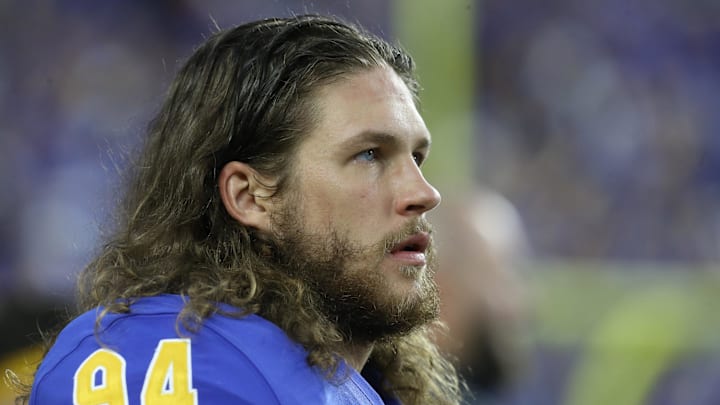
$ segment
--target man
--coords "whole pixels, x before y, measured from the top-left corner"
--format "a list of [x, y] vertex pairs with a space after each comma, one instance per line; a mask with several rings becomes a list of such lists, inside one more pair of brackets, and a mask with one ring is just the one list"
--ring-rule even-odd
[[457, 403], [458, 383], [454, 368], [440, 356], [429, 338], [429, 325], [438, 315], [438, 294], [433, 278], [432, 238], [424, 214], [438, 205], [441, 196], [422, 176], [420, 166], [429, 153], [430, 136], [415, 106], [418, 88], [408, 54], [354, 27], [328, 18], [306, 16], [254, 22], [214, 35], [189, 58], [172, 85], [163, 108], [150, 127], [147, 142], [131, 180], [116, 233], [79, 278], [80, 315], [65, 327], [40, 365], [29, 398], [29, 404], [302, 404]]

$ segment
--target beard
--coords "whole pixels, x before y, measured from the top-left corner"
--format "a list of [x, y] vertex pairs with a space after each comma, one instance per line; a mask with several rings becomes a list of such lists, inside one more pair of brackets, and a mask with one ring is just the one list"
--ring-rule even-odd
[[342, 235], [336, 230], [328, 230], [323, 233], [308, 233], [297, 219], [304, 217], [295, 210], [292, 214], [284, 210], [273, 218], [274, 239], [273, 260], [278, 268], [291, 277], [301, 280], [316, 297], [317, 309], [328, 318], [349, 341], [361, 343], [377, 342], [382, 340], [407, 334], [437, 318], [439, 311], [438, 289], [433, 277], [436, 264], [434, 249], [431, 242], [426, 252], [426, 266], [403, 266], [385, 271], [399, 271], [402, 277], [410, 278], [415, 284], [411, 292], [403, 292], [395, 290], [380, 265], [393, 246], [417, 232], [430, 232], [430, 226], [423, 218], [410, 223], [402, 229], [384, 236], [377, 243], [367, 246], [359, 246], [351, 241], [348, 235]]

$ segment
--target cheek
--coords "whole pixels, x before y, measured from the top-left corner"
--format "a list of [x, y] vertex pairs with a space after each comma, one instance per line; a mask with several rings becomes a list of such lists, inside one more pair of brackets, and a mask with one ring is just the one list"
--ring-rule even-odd
[[381, 205], [379, 202], [377, 189], [371, 185], [365, 184], [360, 185], [356, 183], [355, 187], [341, 187], [334, 196], [330, 209], [330, 213], [336, 226], [351, 228], [358, 238], [367, 232], [367, 228], [374, 229], [383, 222], [380, 217], [382, 210]]
[[371, 200], [375, 192], [369, 188], [364, 188], [358, 193], [357, 198], [362, 201], [365, 202]]
[[340, 183], [324, 176], [318, 176], [311, 179], [306, 179], [303, 185], [300, 197], [303, 200], [305, 209], [303, 213], [310, 224], [324, 228], [336, 222], [338, 215], [347, 210], [345, 201], [348, 199], [348, 190]]
[[361, 199], [367, 202], [379, 202], [384, 195], [389, 195], [388, 192], [383, 191], [385, 188], [380, 180], [372, 178], [374, 179], [364, 179], [356, 183], [354, 190], [349, 192], [354, 194], [354, 198]]
[[331, 172], [318, 170], [303, 179], [301, 197], [305, 203], [306, 210], [305, 214], [309, 222], [321, 227], [329, 226], [333, 227], [347, 225], [361, 228], [363, 223], [378, 223], [378, 217], [386, 210], [382, 207], [392, 200], [391, 193], [386, 190], [378, 179], [371, 176], [359, 176], [355, 173], [346, 175], [341, 169]]

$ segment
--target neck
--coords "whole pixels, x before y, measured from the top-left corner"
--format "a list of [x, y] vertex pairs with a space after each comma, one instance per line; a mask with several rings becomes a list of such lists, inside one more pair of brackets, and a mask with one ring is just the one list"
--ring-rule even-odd
[[374, 346], [372, 343], [367, 343], [359, 344], [351, 342], [346, 345], [344, 349], [339, 353], [343, 359], [359, 373], [360, 373], [367, 362]]

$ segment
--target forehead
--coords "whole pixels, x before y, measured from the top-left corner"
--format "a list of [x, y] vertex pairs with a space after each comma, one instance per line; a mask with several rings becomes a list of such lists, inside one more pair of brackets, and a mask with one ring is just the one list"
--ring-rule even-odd
[[307, 139], [330, 144], [339, 143], [363, 133], [380, 133], [397, 137], [400, 142], [406, 141], [414, 144], [418, 142], [428, 143], [430, 135], [416, 107], [413, 96], [404, 81], [389, 67], [383, 66], [347, 75], [340, 80], [324, 86], [317, 91], [313, 100], [316, 107], [317, 125]]

